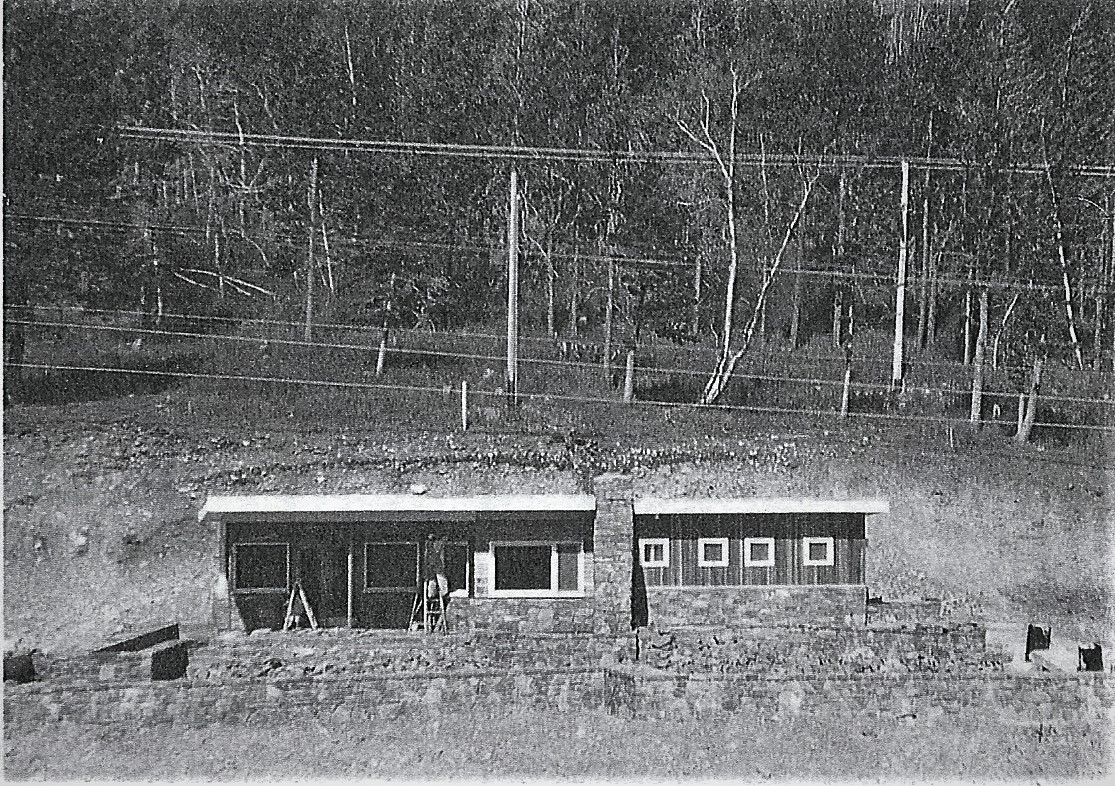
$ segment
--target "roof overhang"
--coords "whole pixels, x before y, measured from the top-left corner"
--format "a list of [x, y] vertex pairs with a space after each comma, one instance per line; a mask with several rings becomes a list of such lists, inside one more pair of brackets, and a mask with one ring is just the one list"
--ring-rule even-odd
[[435, 497], [409, 494], [357, 495], [242, 495], [209, 497], [198, 515], [200, 522], [210, 517], [231, 521], [306, 522], [321, 521], [339, 521], [467, 520], [479, 514], [497, 515], [504, 514], [536, 517], [540, 515], [565, 513], [590, 514], [595, 511], [595, 498], [590, 495], [482, 495], [466, 497]]
[[746, 498], [641, 498], [634, 501], [634, 515], [639, 516], [670, 515], [708, 515], [815, 514], [876, 514], [889, 512], [889, 503], [882, 499], [856, 499], [846, 500], [795, 498]]

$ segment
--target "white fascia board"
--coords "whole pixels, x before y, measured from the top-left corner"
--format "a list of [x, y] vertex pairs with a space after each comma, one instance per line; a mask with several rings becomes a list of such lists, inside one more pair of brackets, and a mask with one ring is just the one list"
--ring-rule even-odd
[[387, 514], [492, 513], [527, 513], [566, 512], [591, 513], [595, 511], [595, 498], [589, 495], [482, 495], [467, 497], [431, 497], [407, 494], [387, 495], [238, 495], [209, 497], [198, 515], [200, 521], [215, 516], [265, 516], [271, 514], [312, 514], [316, 517], [326, 517], [332, 514], [368, 514], [372, 519], [377, 514]]
[[857, 499], [847, 500], [796, 498], [641, 498], [634, 501], [634, 515], [639, 516], [668, 515], [759, 514], [874, 514], [889, 513], [889, 503], [882, 499]]

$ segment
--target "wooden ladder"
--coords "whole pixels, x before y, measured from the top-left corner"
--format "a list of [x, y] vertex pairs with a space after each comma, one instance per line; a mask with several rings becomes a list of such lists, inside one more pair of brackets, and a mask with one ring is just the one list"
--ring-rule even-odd
[[294, 612], [294, 605], [297, 598], [300, 602], [312, 629], [317, 629], [319, 626], [300, 581], [296, 581], [292, 589], [286, 609], [286, 614], [283, 627], [284, 631], [292, 629], [296, 626], [298, 616]]
[[410, 627], [411, 631], [423, 630], [428, 633], [436, 631], [443, 633], [447, 632], [447, 628], [443, 598], [439, 590], [430, 596], [427, 589], [429, 583], [425, 583], [418, 588], [412, 608]]

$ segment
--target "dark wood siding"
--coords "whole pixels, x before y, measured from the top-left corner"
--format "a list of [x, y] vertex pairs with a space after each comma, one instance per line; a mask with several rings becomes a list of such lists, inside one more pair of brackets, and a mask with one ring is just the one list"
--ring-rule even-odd
[[[700, 515], [638, 516], [635, 522], [635, 538], [670, 538], [670, 566], [665, 568], [642, 568], [645, 586], [695, 586], [861, 584], [865, 581], [864, 571], [866, 546], [863, 514], [750, 514], [746, 515]], [[743, 567], [743, 540], [752, 537], [775, 538], [775, 567]], [[729, 567], [708, 568], [698, 566], [698, 544], [699, 538], [729, 538]], [[831, 566], [808, 566], [803, 564], [802, 541], [803, 537], [833, 537], [835, 563]]]

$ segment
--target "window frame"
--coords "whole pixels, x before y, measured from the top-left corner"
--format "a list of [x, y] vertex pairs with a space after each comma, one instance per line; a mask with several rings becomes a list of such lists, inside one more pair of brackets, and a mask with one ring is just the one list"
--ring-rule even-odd
[[[775, 547], [776, 539], [772, 537], [747, 537], [743, 539], [743, 564], [745, 568], [771, 568], [775, 567]], [[751, 556], [751, 544], [761, 543], [768, 545], [768, 559], [764, 560], [754, 560]]]
[[463, 546], [466, 552], [465, 569], [465, 585], [463, 589], [451, 590], [448, 597], [456, 598], [467, 598], [472, 596], [474, 583], [474, 570], [473, 565], [475, 552], [469, 540], [446, 540], [446, 546]]
[[[712, 537], [710, 538], [698, 538], [697, 545], [697, 563], [699, 568], [725, 568], [729, 567], [730, 558], [729, 549], [729, 537]], [[706, 545], [715, 545], [721, 545], [721, 552], [722, 556], [721, 560], [714, 561], [706, 559], [704, 553]]]
[[[833, 537], [811, 536], [802, 537], [802, 562], [803, 566], [816, 567], [823, 567], [834, 566], [835, 548]], [[818, 543], [824, 544], [827, 550], [826, 557], [820, 560], [814, 560], [810, 558], [810, 545]]]
[[[396, 594], [404, 592], [413, 594], [418, 591], [419, 583], [419, 572], [421, 553], [421, 543], [417, 541], [363, 541], [363, 575], [362, 592], [368, 594]], [[414, 546], [415, 557], [414, 570], [415, 579], [413, 584], [407, 587], [372, 587], [368, 585], [369, 569], [368, 546], [403, 546]]]
[[[291, 587], [291, 573], [292, 569], [291, 548], [291, 543], [284, 541], [232, 542], [230, 572], [229, 580], [232, 587], [232, 592], [242, 594], [275, 593], [287, 593]], [[239, 587], [237, 582], [238, 562], [238, 550], [242, 547], [255, 547], [258, 546], [284, 546], [286, 554], [285, 587]]]
[[[490, 582], [487, 596], [495, 598], [580, 598], [585, 597], [585, 550], [583, 540], [497, 540], [489, 541], [488, 566]], [[550, 549], [550, 589], [497, 589], [497, 568], [496, 549], [500, 547], [538, 547], [547, 545]], [[577, 590], [559, 590], [558, 548], [562, 545], [577, 545]]]
[[[640, 566], [647, 568], [670, 568], [670, 538], [639, 538], [638, 542], [639, 548], [639, 558]], [[663, 547], [663, 560], [646, 560], [645, 547], [659, 545]]]

